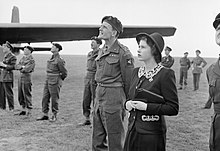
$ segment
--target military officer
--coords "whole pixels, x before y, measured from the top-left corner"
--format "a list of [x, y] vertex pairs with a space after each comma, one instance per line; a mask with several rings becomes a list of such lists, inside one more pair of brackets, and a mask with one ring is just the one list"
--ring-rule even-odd
[[192, 67], [193, 79], [194, 91], [195, 91], [199, 89], [199, 86], [200, 76], [202, 72], [202, 68], [204, 68], [207, 64], [207, 62], [201, 57], [200, 56], [201, 52], [200, 50], [196, 50], [196, 57], [194, 58], [193, 59], [191, 63], [192, 63]]
[[[219, 151], [220, 149], [220, 57], [216, 62], [209, 67], [206, 72], [209, 85], [209, 94], [211, 99], [212, 97], [212, 101], [214, 105], [214, 115], [212, 116], [212, 120], [210, 134], [209, 145], [210, 151]], [[213, 25], [216, 31], [215, 37], [216, 41], [216, 42], [220, 47], [220, 12], [216, 17], [213, 23]]]
[[171, 55], [170, 57], [170, 53], [172, 50], [170, 47], [166, 46], [165, 49], [165, 55], [166, 56], [162, 57], [162, 59], [161, 63], [164, 67], [171, 68], [174, 63], [174, 59]]
[[183, 87], [183, 83], [184, 84], [184, 88], [186, 88], [187, 84], [188, 69], [189, 69], [191, 64], [190, 61], [187, 56], [188, 56], [188, 52], [185, 52], [184, 55], [185, 56], [180, 59], [180, 77], [179, 82], [180, 86], [179, 89], [180, 91]]
[[95, 59], [98, 55], [100, 48], [99, 48], [102, 43], [102, 40], [94, 36], [91, 39], [91, 47], [92, 51], [89, 52], [87, 56], [87, 72], [84, 80], [85, 88], [84, 86], [83, 101], [83, 115], [85, 116], [85, 120], [84, 122], [79, 124], [80, 125], [91, 125], [90, 117], [91, 107], [90, 108], [92, 101], [94, 105], [94, 102], [96, 85], [95, 78], [96, 66]]
[[[13, 70], [16, 63], [16, 57], [13, 53], [14, 49], [12, 45], [7, 41], [4, 45], [3, 43], [3, 49], [4, 57], [2, 62], [0, 62], [1, 72], [1, 76], [0, 78], [2, 82], [3, 89], [5, 96], [6, 97], [8, 102], [9, 110], [12, 111], [14, 110], [14, 102], [13, 87], [13, 83], [14, 79], [13, 74]], [[5, 102], [2, 102], [2, 108], [5, 109], [6, 107], [6, 101], [4, 101], [5, 99], [2, 100]]]
[[[5, 100], [5, 95], [3, 87], [2, 78], [1, 78], [0, 79], [0, 110], [5, 110], [6, 108], [5, 104], [4, 106], [5, 102], [4, 104]], [[4, 53], [3, 52], [3, 48], [4, 47], [0, 46], [0, 61], [3, 61]], [[0, 68], [0, 77], [1, 77], [1, 76], [1, 72], [2, 68]]]
[[35, 66], [35, 61], [32, 55], [32, 52], [35, 50], [30, 46], [25, 46], [24, 49], [24, 54], [17, 65], [15, 65], [15, 69], [18, 70], [20, 70], [20, 76], [18, 80], [18, 100], [22, 108], [22, 111], [17, 115], [25, 115], [29, 116], [31, 115], [32, 103], [32, 93], [31, 95], [32, 88], [31, 75], [34, 70]]
[[47, 68], [46, 70], [47, 74], [43, 92], [42, 104], [42, 108], [43, 116], [36, 119], [39, 120], [48, 120], [49, 118], [48, 114], [49, 110], [49, 106], [50, 100], [50, 98], [52, 103], [51, 107], [53, 115], [52, 116], [50, 119], [51, 122], [53, 122], [57, 120], [58, 106], [59, 95], [61, 86], [62, 86], [62, 82], [67, 76], [67, 71], [65, 67], [65, 61], [60, 57], [59, 53], [62, 49], [62, 47], [61, 45], [57, 43], [53, 43], [53, 45], [51, 49], [52, 54], [53, 54], [51, 58], [47, 61]]
[[92, 147], [93, 151], [103, 150], [114, 151], [122, 151], [122, 148], [124, 140], [124, 129], [123, 124], [124, 120], [125, 112], [123, 105], [127, 97], [130, 83], [131, 74], [134, 67], [133, 61], [133, 57], [131, 53], [127, 47], [119, 43], [118, 39], [119, 35], [123, 32], [123, 28], [121, 23], [116, 17], [110, 16], [104, 16], [101, 22], [102, 23], [99, 29], [99, 34], [98, 38], [103, 39], [105, 43], [103, 47], [100, 51], [96, 59], [97, 69], [95, 77], [97, 84], [94, 108], [93, 117], [93, 124]]

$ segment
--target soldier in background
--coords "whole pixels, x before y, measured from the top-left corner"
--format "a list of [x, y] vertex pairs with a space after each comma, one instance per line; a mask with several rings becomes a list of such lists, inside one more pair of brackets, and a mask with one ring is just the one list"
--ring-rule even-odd
[[166, 46], [165, 49], [165, 55], [167, 56], [162, 57], [162, 59], [161, 63], [164, 67], [171, 68], [173, 66], [174, 62], [174, 59], [171, 55], [170, 57], [170, 53], [172, 50], [170, 47]]
[[65, 67], [65, 61], [61, 58], [59, 53], [62, 49], [62, 47], [61, 45], [57, 43], [53, 43], [53, 45], [51, 49], [52, 54], [53, 54], [51, 58], [47, 61], [47, 68], [46, 70], [47, 74], [46, 81], [44, 86], [42, 102], [42, 108], [43, 116], [36, 119], [39, 120], [49, 120], [49, 116], [48, 116], [50, 100], [51, 98], [51, 103], [52, 103], [51, 107], [53, 115], [52, 116], [50, 120], [51, 122], [55, 122], [57, 119], [58, 108], [58, 104], [60, 89], [62, 85], [62, 81], [67, 77], [67, 71]]
[[[13, 72], [14, 68], [17, 59], [15, 55], [13, 54], [14, 50], [13, 46], [7, 41], [4, 45], [3, 43], [3, 49], [4, 57], [2, 62], [0, 62], [1, 74], [0, 81], [2, 81], [3, 89], [5, 96], [6, 97], [8, 102], [9, 110], [13, 112], [14, 108], [14, 103], [13, 86], [14, 79]], [[6, 109], [6, 101], [7, 100], [3, 99], [0, 101], [5, 101], [1, 103], [3, 109]]]
[[[5, 95], [3, 87], [2, 78], [1, 78], [0, 79], [0, 110], [5, 110], [6, 108], [5, 104], [4, 106], [5, 102], [4, 104], [5, 100]], [[0, 62], [4, 61], [3, 60], [4, 55], [3, 51], [3, 47], [1, 45], [0, 47]], [[0, 68], [0, 77], [2, 77], [1, 76], [1, 72], [2, 68]]]
[[98, 38], [94, 36], [94, 37], [91, 38], [91, 47], [92, 51], [89, 52], [87, 56], [87, 72], [84, 80], [85, 88], [84, 86], [83, 101], [83, 115], [85, 116], [85, 120], [84, 122], [79, 124], [80, 125], [91, 125], [90, 117], [91, 111], [91, 103], [93, 103], [94, 105], [95, 91], [97, 85], [95, 81], [96, 65], [95, 59], [98, 55], [100, 48], [99, 48], [102, 43], [101, 39]]
[[[214, 114], [212, 117], [211, 127], [210, 134], [209, 145], [210, 151], [220, 151], [220, 58], [218, 58], [218, 60], [208, 68], [206, 72], [209, 85], [209, 94], [214, 106]], [[213, 23], [213, 25], [216, 31], [215, 36], [216, 43], [220, 46], [220, 12], [216, 17]]]
[[24, 49], [24, 54], [22, 58], [21, 58], [19, 62], [15, 67], [16, 70], [20, 70], [20, 76], [18, 80], [18, 100], [22, 108], [22, 111], [17, 115], [25, 115], [29, 116], [31, 115], [32, 103], [32, 92], [31, 94], [32, 88], [31, 75], [34, 70], [35, 66], [35, 61], [32, 55], [32, 53], [34, 50], [33, 48], [29, 46], [25, 46]]
[[200, 50], [196, 50], [196, 57], [194, 58], [193, 59], [191, 63], [192, 63], [192, 67], [193, 79], [194, 91], [198, 90], [199, 88], [200, 76], [202, 72], [202, 68], [204, 68], [207, 64], [207, 62], [201, 57], [200, 56], [201, 52]]
[[184, 83], [184, 88], [186, 88], [187, 84], [188, 69], [189, 69], [191, 64], [190, 61], [187, 56], [188, 56], [188, 52], [185, 52], [184, 55], [185, 56], [181, 58], [179, 62], [180, 62], [180, 76], [179, 83], [180, 85], [179, 90], [183, 89], [183, 85]]

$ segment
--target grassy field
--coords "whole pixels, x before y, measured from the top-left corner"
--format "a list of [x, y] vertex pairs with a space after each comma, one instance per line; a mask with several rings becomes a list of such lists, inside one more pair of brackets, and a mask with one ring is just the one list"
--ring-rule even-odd
[[[65, 55], [61, 56], [65, 59], [68, 72], [68, 77], [64, 82], [61, 91], [59, 106], [60, 110], [58, 116], [58, 121], [51, 123], [47, 121], [36, 121], [36, 117], [41, 116], [41, 102], [46, 72], [46, 61], [51, 55], [46, 55], [34, 54], [36, 65], [35, 71], [33, 74], [33, 105], [34, 107], [32, 117], [28, 119], [20, 116], [16, 116], [12, 113], [8, 111], [0, 111], [0, 151], [87, 151], [91, 150], [91, 138], [92, 130], [90, 126], [82, 127], [78, 127], [77, 124], [83, 121], [82, 110], [81, 103], [82, 105], [83, 78], [85, 74], [86, 56], [79, 56]], [[205, 74], [206, 68], [212, 63], [216, 61], [216, 59], [207, 59], [208, 64], [201, 77], [200, 88], [197, 92], [193, 91], [191, 70], [189, 71], [188, 86], [185, 90], [178, 91], [180, 110], [178, 116], [172, 117], [166, 117], [168, 130], [167, 135], [167, 151], [207, 151], [208, 147], [209, 133], [211, 117], [213, 113], [213, 109], [206, 110], [202, 109], [208, 97], [208, 86]], [[17, 80], [19, 73], [15, 70], [15, 84], [14, 88], [15, 104], [15, 108], [18, 112], [20, 108], [17, 98]], [[175, 63], [172, 69], [175, 71], [178, 87], [179, 75], [179, 58], [175, 58]], [[136, 66], [140, 66], [140, 62], [136, 62]]]

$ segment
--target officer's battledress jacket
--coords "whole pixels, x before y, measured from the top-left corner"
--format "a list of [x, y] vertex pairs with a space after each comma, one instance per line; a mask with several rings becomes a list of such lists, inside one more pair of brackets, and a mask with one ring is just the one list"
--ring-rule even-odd
[[[166, 125], [164, 117], [164, 115], [177, 115], [179, 110], [178, 98], [177, 94], [176, 83], [175, 75], [173, 70], [165, 67], [160, 64], [158, 64], [158, 66], [154, 68], [151, 72], [146, 73], [143, 71], [145, 71], [144, 67], [139, 67], [134, 69], [131, 80], [131, 86], [129, 92], [129, 100], [135, 100], [136, 87], [139, 82], [140, 77], [145, 76], [145, 78], [143, 82], [140, 86], [140, 87], [160, 95], [163, 96], [164, 100], [165, 100], [165, 104], [153, 103], [147, 103], [147, 111], [135, 110], [130, 111], [129, 123], [128, 128], [129, 131], [135, 126], [136, 131], [143, 134], [162, 134], [166, 133]], [[146, 99], [147, 102], [147, 98], [142, 98]]]
[[[97, 58], [96, 59], [97, 69], [95, 77], [96, 82], [99, 83], [109, 84], [118, 82], [123, 84], [124, 89], [126, 97], [128, 94], [129, 89], [131, 74], [134, 67], [133, 61], [134, 63], [133, 57], [131, 53], [127, 47], [121, 44], [120, 44], [117, 39], [114, 44], [109, 48], [105, 48], [105, 46], [100, 50]], [[108, 49], [107, 53], [104, 49]]]
[[87, 70], [86, 77], [84, 78], [89, 79], [94, 79], [94, 78], [96, 71], [96, 64], [95, 59], [98, 55], [98, 53], [100, 49], [97, 50], [91, 51], [90, 51], [87, 56]]
[[[47, 71], [46, 69], [47, 74], [48, 78], [49, 76], [48, 80], [49, 84], [55, 84], [60, 80], [57, 78], [61, 78], [63, 81], [67, 76], [67, 71], [65, 67], [65, 62], [60, 56], [58, 52], [57, 54], [53, 54], [51, 59], [47, 61]], [[56, 75], [58, 76], [53, 76]]]
[[190, 60], [186, 57], [182, 57], [179, 62], [180, 62], [180, 65], [183, 71], [187, 71], [190, 67], [191, 65]]
[[193, 67], [192, 73], [202, 73], [202, 69], [200, 66], [203, 62], [203, 66], [202, 67], [204, 67], [208, 64], [207, 63], [202, 57], [198, 56], [192, 60], [192, 65], [193, 63], [192, 67]]
[[[211, 98], [213, 98], [213, 102], [216, 103], [220, 103], [220, 74], [219, 59], [217, 62], [213, 64], [208, 68], [206, 72], [209, 85], [209, 93]], [[219, 108], [220, 110], [220, 105]], [[220, 111], [219, 112], [220, 114]]]
[[32, 55], [31, 54], [27, 56], [24, 55], [20, 60], [18, 64], [19, 65], [20, 65], [25, 67], [20, 70], [21, 74], [21, 76], [20, 74], [21, 82], [27, 83], [31, 82], [31, 72], [33, 72], [35, 67], [35, 61]]
[[0, 77], [2, 82], [13, 82], [13, 70], [15, 66], [17, 58], [16, 60], [16, 56], [12, 53], [10, 52], [6, 54], [5, 55], [3, 61], [3, 63], [7, 65], [7, 66], [8, 67], [1, 69], [1, 77]]
[[164, 56], [162, 59], [161, 63], [164, 67], [171, 68], [174, 63], [174, 58], [169, 55], [170, 56]]

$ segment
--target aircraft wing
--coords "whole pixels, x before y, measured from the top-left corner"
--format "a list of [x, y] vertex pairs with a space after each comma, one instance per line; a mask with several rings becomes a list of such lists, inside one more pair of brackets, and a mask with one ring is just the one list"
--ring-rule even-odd
[[[99, 31], [99, 25], [82, 25], [60, 24], [41, 24], [21, 23], [0, 23], [0, 43], [5, 43], [3, 42], [8, 41], [11, 43], [29, 43], [44, 42], [65, 41], [86, 40], [91, 40], [89, 39], [93, 36], [98, 35]], [[124, 31], [119, 38], [134, 38], [138, 33], [143, 32], [150, 34], [154, 32], [157, 32], [164, 36], [173, 36], [176, 30], [176, 28], [175, 27], [167, 26], [161, 26], [156, 27], [152, 26], [124, 26]]]

